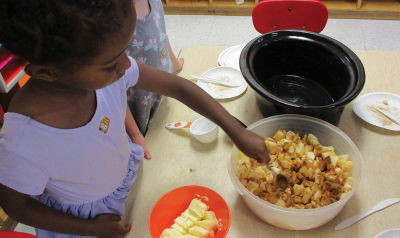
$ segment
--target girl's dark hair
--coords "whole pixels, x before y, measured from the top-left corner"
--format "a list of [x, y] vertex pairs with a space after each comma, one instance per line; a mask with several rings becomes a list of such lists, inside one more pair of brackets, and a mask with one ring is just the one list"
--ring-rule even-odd
[[110, 35], [119, 31], [123, 20], [132, 12], [133, 0], [0, 0], [0, 43], [11, 52], [16, 55], [21, 57], [29, 62], [39, 64], [50, 64], [60, 65], [67, 62], [82, 63], [87, 60], [96, 55], [106, 39]]

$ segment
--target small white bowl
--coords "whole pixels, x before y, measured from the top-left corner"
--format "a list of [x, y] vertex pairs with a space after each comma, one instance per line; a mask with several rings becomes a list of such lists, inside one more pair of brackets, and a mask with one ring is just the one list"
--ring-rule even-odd
[[386, 230], [380, 233], [376, 236], [374, 237], [377, 238], [396, 238], [400, 237], [400, 229], [388, 229], [390, 230]]
[[219, 130], [219, 128], [215, 123], [204, 117], [201, 117], [193, 122], [190, 127], [190, 133], [198, 140], [203, 143], [208, 143], [213, 141], [217, 138]]

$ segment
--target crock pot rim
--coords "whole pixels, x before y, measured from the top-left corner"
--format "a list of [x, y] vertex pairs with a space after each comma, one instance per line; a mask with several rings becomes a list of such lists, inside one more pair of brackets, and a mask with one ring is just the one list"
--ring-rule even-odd
[[[365, 69], [359, 57], [350, 49], [342, 43], [332, 38], [322, 34], [303, 30], [279, 30], [260, 35], [246, 44], [240, 55], [239, 61], [240, 69], [244, 78], [247, 82], [260, 96], [273, 103], [285, 107], [290, 107], [312, 111], [323, 110], [343, 107], [355, 99], [361, 92], [365, 84]], [[312, 35], [315, 37], [319, 37], [329, 41], [337, 48], [343, 51], [352, 61], [356, 68], [358, 75], [358, 79], [353, 90], [348, 93], [347, 96], [343, 97], [331, 104], [320, 106], [314, 106], [298, 105], [282, 99], [274, 95], [259, 84], [255, 84], [257, 81], [247, 66], [247, 56], [249, 51], [259, 39], [269, 35], [276, 37], [281, 33], [283, 33], [285, 37], [292, 35], [307, 37], [307, 36]], [[248, 80], [249, 76], [253, 80]]]

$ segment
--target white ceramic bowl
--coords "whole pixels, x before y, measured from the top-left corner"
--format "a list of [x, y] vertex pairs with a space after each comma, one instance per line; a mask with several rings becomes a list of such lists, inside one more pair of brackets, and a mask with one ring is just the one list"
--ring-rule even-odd
[[219, 130], [219, 128], [215, 123], [204, 117], [201, 117], [193, 122], [190, 127], [190, 133], [198, 140], [203, 143], [208, 143], [213, 141], [217, 138]]
[[389, 229], [391, 230], [386, 230], [380, 233], [376, 236], [374, 237], [377, 238], [396, 238], [400, 237], [400, 229]]
[[361, 154], [356, 146], [346, 134], [336, 127], [326, 122], [316, 118], [300, 115], [286, 114], [266, 118], [254, 123], [247, 128], [262, 137], [267, 136], [272, 137], [278, 129], [289, 131], [297, 132], [302, 136], [305, 134], [311, 133], [316, 136], [321, 144], [325, 146], [333, 146], [337, 154], [345, 154], [349, 155], [349, 160], [353, 162], [352, 176], [354, 177], [353, 187], [347, 196], [336, 202], [324, 207], [311, 209], [293, 209], [278, 206], [265, 201], [256, 196], [243, 186], [236, 175], [239, 150], [234, 145], [231, 156], [228, 160], [228, 173], [234, 185], [251, 211], [264, 221], [274, 226], [285, 229], [292, 230], [305, 230], [315, 228], [325, 224], [334, 218], [342, 209], [346, 203], [353, 195], [356, 191], [360, 183], [363, 161]]

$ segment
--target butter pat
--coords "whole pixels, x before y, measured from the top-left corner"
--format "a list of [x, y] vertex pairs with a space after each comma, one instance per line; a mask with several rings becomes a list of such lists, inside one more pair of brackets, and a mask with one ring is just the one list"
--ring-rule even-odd
[[163, 231], [163, 232], [160, 236], [160, 238], [177, 238], [182, 236], [182, 233], [181, 233], [175, 229], [173, 228], [168, 228]]
[[182, 226], [182, 224], [186, 222], [188, 219], [188, 218], [181, 215], [182, 216], [177, 217], [174, 221], [176, 223]]
[[175, 229], [176, 229], [176, 230], [182, 234], [182, 235], [187, 234], [186, 230], [182, 227], [176, 223], [175, 223], [170, 227]]
[[187, 234], [182, 236], [176, 237], [179, 238], [199, 238], [197, 236], [189, 235], [191, 234]]
[[194, 225], [193, 224], [193, 222], [191, 221], [186, 217], [181, 215], [181, 216], [178, 217], [173, 221], [177, 224], [182, 227], [185, 231], [186, 234], [189, 228], [188, 226], [189, 224], [185, 222], [190, 221], [192, 224], [190, 227]]
[[189, 229], [189, 234], [202, 238], [207, 238], [209, 233], [210, 232], [198, 226], [193, 226], [193, 227]]
[[189, 213], [199, 217], [202, 218], [205, 214], [209, 207], [204, 203], [198, 199], [193, 199], [190, 204], [188, 210], [189, 208]]
[[187, 233], [189, 229], [190, 228], [194, 226], [194, 222], [189, 219], [187, 219], [185, 223], [184, 222], [183, 226], [186, 231]]
[[218, 221], [214, 212], [212, 211], [206, 211], [204, 216], [204, 220], [207, 220], [211, 222], [212, 224], [213, 230], [217, 229], [218, 227]]
[[202, 218], [196, 215], [191, 214], [189, 211], [189, 209], [186, 209], [185, 212], [182, 213], [182, 216], [184, 216], [188, 218], [195, 223], [196, 222], [200, 220]]
[[199, 221], [195, 224], [198, 226], [208, 231], [212, 231], [213, 229], [213, 223], [211, 221], [207, 220], [203, 220]]

